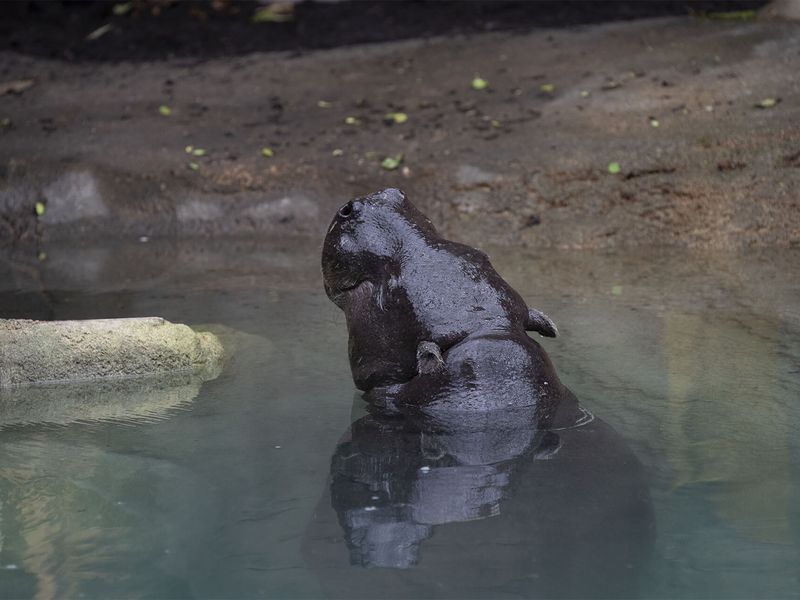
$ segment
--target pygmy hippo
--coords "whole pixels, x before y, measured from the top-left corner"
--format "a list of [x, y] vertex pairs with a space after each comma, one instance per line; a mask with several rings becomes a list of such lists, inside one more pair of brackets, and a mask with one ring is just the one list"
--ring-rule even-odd
[[520, 295], [495, 271], [484, 252], [440, 237], [432, 223], [398, 189], [388, 189], [349, 201], [339, 209], [328, 230], [323, 246], [322, 266], [326, 295], [345, 312], [349, 336], [349, 359], [354, 382], [373, 406], [389, 410], [421, 410], [425, 415], [534, 407], [535, 421], [542, 427], [570, 426], [585, 417], [574, 396], [561, 382], [542, 347], [525, 333], [533, 330], [545, 336], [556, 336], [556, 325], [542, 312], [528, 308]]

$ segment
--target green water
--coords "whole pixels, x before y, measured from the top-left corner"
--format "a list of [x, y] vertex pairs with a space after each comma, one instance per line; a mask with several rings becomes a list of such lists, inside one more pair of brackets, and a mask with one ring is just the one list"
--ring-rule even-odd
[[[310, 563], [305, 545], [315, 513], [325, 509], [332, 454], [352, 421], [364, 414], [348, 373], [344, 319], [320, 290], [314, 248], [293, 255], [290, 249], [215, 249], [213, 256], [185, 250], [186, 263], [175, 262], [176, 248], [135, 249], [141, 259], [125, 276], [125, 251], [98, 251], [105, 268], [81, 268], [85, 255], [71, 255], [72, 270], [58, 266], [56, 250], [51, 266], [37, 264], [34, 278], [15, 255], [8, 258], [0, 296], [0, 312], [7, 316], [55, 319], [155, 315], [196, 325], [223, 325], [240, 345], [220, 377], [181, 398], [105, 421], [86, 415], [62, 415], [56, 423], [0, 416], [0, 598], [53, 598], [324, 597], [331, 590], [326, 573]], [[551, 251], [532, 253], [494, 251], [493, 263], [528, 300], [557, 320], [560, 338], [543, 342], [564, 381], [593, 413], [612, 426], [642, 463], [655, 521], [651, 552], [628, 586], [641, 598], [795, 598], [800, 596], [800, 317], [800, 252], [788, 251], [741, 255], [635, 251], [600, 254]], [[429, 569], [454, 523], [434, 524], [414, 563], [403, 569], [368, 569], [344, 560], [337, 590], [352, 584], [351, 595], [382, 596], [381, 585], [399, 575], [414, 579], [418, 597], [450, 596], [457, 585], [452, 571]], [[504, 581], [498, 574], [505, 557], [483, 538], [468, 567], [493, 584], [473, 592], [477, 597], [535, 596], [537, 571]], [[509, 498], [527, 488], [517, 480], [507, 491]], [[344, 533], [333, 525], [326, 534], [333, 541]]]

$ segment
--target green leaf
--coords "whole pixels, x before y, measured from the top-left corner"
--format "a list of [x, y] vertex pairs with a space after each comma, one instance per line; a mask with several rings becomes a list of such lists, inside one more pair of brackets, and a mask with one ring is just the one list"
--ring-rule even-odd
[[619, 163], [617, 162], [611, 162], [608, 166], [608, 172], [612, 174], [617, 174], [621, 172], [621, 167]]
[[34, 206], [36, 216], [42, 216], [45, 212], [45, 208], [46, 210], [45, 204], [41, 202], [36, 202]]
[[775, 107], [780, 101], [780, 98], [773, 98], [769, 97], [771, 98], [766, 98], [762, 100], [758, 103], [756, 105], [757, 108], [766, 109]]
[[272, 4], [258, 8], [253, 15], [251, 19], [253, 23], [281, 23], [293, 21], [294, 17], [292, 5], [285, 5]]
[[623, 292], [623, 289], [621, 285], [613, 285], [611, 289], [611, 294], [615, 296], [621, 296]]
[[580, 92], [580, 96], [584, 98], [588, 97], [590, 94], [591, 93], [587, 90], [581, 90]]
[[324, 100], [319, 100], [316, 105], [320, 108], [330, 108], [332, 105], [332, 103]]
[[388, 113], [385, 117], [388, 121], [392, 121], [397, 124], [401, 124], [407, 122], [408, 118], [407, 114], [400, 112], [391, 112], [393, 113]]
[[332, 151], [332, 156], [336, 157], [340, 157], [344, 154], [342, 149], [337, 148]]
[[660, 122], [656, 119], [654, 118], [650, 118], [649, 122], [650, 124], [653, 128], [657, 128], [660, 126]]
[[192, 154], [195, 156], [199, 156], [197, 157], [203, 156], [206, 154], [206, 150], [205, 150], [201, 148], [196, 148], [192, 150]]
[[198, 163], [194, 162], [190, 162], [189, 164], [188, 162], [188, 168], [194, 171], [195, 171], [199, 170], [200, 166]]
[[132, 7], [132, 2], [125, 2], [123, 3], [118, 3], [113, 5], [112, 9], [112, 13], [116, 16], [122, 16], [126, 14], [131, 11]]
[[361, 120], [356, 117], [351, 116], [347, 116], [349, 117], [346, 117], [344, 122], [348, 125], [352, 125], [354, 126], [359, 125], [361, 124]]
[[756, 10], [743, 10], [739, 11], [711, 12], [706, 14], [706, 18], [714, 20], [737, 21], [746, 21], [755, 20], [757, 15]]
[[167, 117], [171, 115], [172, 111], [170, 107], [166, 105], [161, 105], [159, 108], [159, 112], [161, 116]]
[[399, 167], [403, 160], [403, 154], [399, 154], [395, 156], [389, 156], [385, 157], [381, 163], [381, 167], [387, 170], [394, 170]]
[[555, 85], [551, 83], [547, 83], [540, 85], [540, 91], [544, 93], [553, 93], [555, 89]]
[[262, 156], [267, 157], [265, 158], [270, 158], [274, 156], [274, 152], [271, 148], [267, 147], [263, 147], [261, 151]]
[[185, 152], [188, 154], [190, 154], [194, 151], [194, 147], [191, 145], [187, 145], [185, 148]]
[[471, 83], [472, 88], [476, 90], [482, 90], [486, 89], [489, 85], [488, 81], [482, 78], [476, 76]]

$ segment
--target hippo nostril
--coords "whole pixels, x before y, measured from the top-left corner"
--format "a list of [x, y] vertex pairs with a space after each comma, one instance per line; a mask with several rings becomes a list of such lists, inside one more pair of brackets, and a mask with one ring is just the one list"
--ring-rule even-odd
[[352, 201], [346, 204], [339, 209], [338, 215], [344, 218], [348, 217], [353, 213]]

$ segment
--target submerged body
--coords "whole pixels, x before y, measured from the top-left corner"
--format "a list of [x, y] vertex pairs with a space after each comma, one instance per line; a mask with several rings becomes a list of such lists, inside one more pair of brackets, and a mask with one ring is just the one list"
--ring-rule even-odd
[[473, 248], [441, 238], [429, 220], [398, 190], [390, 189], [348, 202], [337, 212], [324, 242], [322, 262], [326, 293], [346, 314], [349, 337], [349, 356], [354, 382], [373, 405], [401, 409], [417, 408], [426, 411], [474, 411], [537, 406], [543, 425], [566, 425], [580, 413], [573, 395], [562, 386], [544, 350], [525, 333], [527, 329], [550, 337], [556, 334], [555, 324], [539, 311], [529, 309], [520, 295], [495, 271], [485, 254]]

